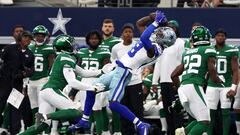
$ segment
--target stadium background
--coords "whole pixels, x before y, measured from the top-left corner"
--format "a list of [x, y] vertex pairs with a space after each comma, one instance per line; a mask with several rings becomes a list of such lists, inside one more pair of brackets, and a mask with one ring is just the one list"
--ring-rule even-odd
[[[84, 37], [86, 33], [93, 29], [97, 29], [100, 30], [102, 21], [105, 18], [112, 18], [115, 22], [115, 29], [114, 36], [120, 36], [121, 28], [124, 23], [129, 22], [135, 24], [136, 21], [143, 16], [144, 16], [159, 9], [165, 12], [169, 20], [174, 19], [178, 21], [180, 25], [181, 36], [179, 37], [187, 38], [189, 37], [191, 26], [194, 22], [200, 22], [211, 30], [212, 34], [220, 27], [224, 28], [228, 33], [228, 41], [235, 45], [239, 43], [239, 38], [240, 32], [238, 28], [240, 21], [240, 9], [236, 8], [232, 9], [226, 8], [213, 9], [185, 8], [78, 8], [49, 8], [29, 7], [25, 8], [21, 7], [14, 8], [8, 7], [0, 7], [0, 18], [4, 18], [2, 19], [5, 20], [0, 22], [0, 38], [1, 44], [7, 44], [13, 41], [12, 34], [12, 29], [16, 24], [20, 24], [25, 26], [27, 30], [32, 30], [37, 24], [42, 24], [48, 28], [52, 35], [52, 38], [59, 34], [63, 33], [60, 29], [56, 33], [52, 33], [54, 25], [48, 18], [57, 18], [58, 11], [61, 9], [62, 13], [63, 19], [68, 18], [72, 19], [64, 25], [66, 29], [66, 33], [76, 37], [78, 44], [84, 44]], [[138, 29], [135, 29], [135, 37], [139, 37]]]

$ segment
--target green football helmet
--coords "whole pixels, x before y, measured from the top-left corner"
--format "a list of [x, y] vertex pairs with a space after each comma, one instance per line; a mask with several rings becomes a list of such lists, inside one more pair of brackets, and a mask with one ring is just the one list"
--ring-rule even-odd
[[191, 41], [192, 41], [194, 46], [210, 45], [210, 41], [211, 37], [212, 37], [210, 32], [206, 27], [202, 26], [199, 26], [195, 28], [191, 33]]
[[[40, 25], [36, 26], [33, 30], [33, 32], [32, 32], [34, 36], [34, 40], [35, 40], [37, 45], [43, 45], [47, 40], [49, 33], [48, 29], [44, 26], [43, 25]], [[44, 39], [40, 39], [36, 37], [37, 34], [41, 34], [44, 35]]]
[[58, 36], [57, 36], [53, 42], [53, 44], [52, 42], [54, 49], [55, 47], [56, 52], [61, 52], [70, 53], [70, 54], [74, 52], [75, 41], [74, 37], [71, 36], [66, 34], [62, 34]]
[[32, 33], [34, 34], [32, 35], [41, 34], [46, 35], [46, 37], [49, 33], [48, 29], [46, 27], [42, 25], [39, 25], [34, 28]]

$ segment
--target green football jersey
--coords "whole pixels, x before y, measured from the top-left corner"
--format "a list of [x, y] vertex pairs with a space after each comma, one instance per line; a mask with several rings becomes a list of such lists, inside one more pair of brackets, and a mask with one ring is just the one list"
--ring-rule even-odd
[[190, 41], [188, 38], [186, 41], [185, 39], [185, 45], [184, 43], [185, 50], [187, 50], [191, 48]]
[[31, 44], [30, 43], [29, 48], [33, 53], [35, 57], [34, 66], [35, 71], [33, 75], [30, 78], [30, 80], [38, 80], [42, 78], [47, 77], [49, 73], [49, 68], [48, 63], [49, 65], [48, 57], [49, 55], [54, 54], [55, 54], [55, 52], [52, 46], [47, 44], [45, 44], [41, 46], [37, 47], [35, 44]]
[[99, 45], [99, 48], [108, 49], [109, 49], [110, 53], [114, 45], [122, 41], [121, 40], [121, 39], [117, 37], [112, 36], [111, 38], [107, 39], [102, 41], [101, 45]]
[[102, 69], [104, 62], [104, 61], [106, 58], [110, 58], [110, 53], [108, 49], [97, 48], [95, 51], [92, 51], [87, 48], [82, 48], [84, 49], [80, 49], [76, 56], [77, 56], [77, 57], [81, 62], [80, 68], [81, 66], [83, 69], [90, 70], [95, 70]]
[[55, 90], [63, 90], [63, 88], [67, 85], [67, 81], [65, 79], [63, 72], [63, 68], [66, 67], [70, 67], [74, 69], [75, 69], [76, 63], [76, 59], [75, 57], [65, 53], [60, 53], [56, 58], [53, 64], [50, 74], [48, 82], [44, 85], [42, 89], [49, 88], [51, 88]]
[[208, 61], [209, 57], [216, 57], [216, 52], [214, 48], [210, 46], [199, 46], [199, 47], [191, 49], [188, 50], [183, 53], [182, 64], [184, 64], [184, 70], [182, 76], [182, 80], [181, 84], [193, 84], [202, 85], [207, 82], [206, 81], [205, 77], [207, 72], [208, 72]]
[[223, 48], [219, 49], [216, 49], [217, 54], [216, 55], [216, 67], [218, 75], [223, 77], [225, 81], [223, 84], [225, 85], [223, 86], [219, 84], [214, 83], [211, 79], [209, 79], [208, 84], [208, 86], [215, 87], [231, 87], [232, 81], [232, 73], [231, 60], [233, 56], [237, 56], [238, 58], [239, 49], [236, 47], [231, 45], [227, 45], [227, 43]]
[[143, 81], [143, 85], [146, 86], [147, 89], [150, 90], [149, 95], [148, 94], [147, 99], [151, 100], [155, 99], [159, 99], [158, 98], [160, 94], [160, 84], [158, 84], [158, 94], [157, 94], [154, 92], [153, 92], [152, 88], [152, 84], [153, 74], [151, 74], [147, 75], [147, 76]]

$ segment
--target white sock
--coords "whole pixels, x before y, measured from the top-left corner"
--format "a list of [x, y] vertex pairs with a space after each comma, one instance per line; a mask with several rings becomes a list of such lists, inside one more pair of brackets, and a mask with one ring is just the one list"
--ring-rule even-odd
[[85, 121], [88, 121], [89, 120], [89, 116], [83, 114], [82, 118], [81, 119]]
[[102, 131], [102, 135], [111, 135], [110, 131]]
[[236, 121], [236, 123], [237, 133], [240, 134], [240, 121]]
[[58, 127], [58, 125], [59, 121], [55, 120], [52, 120], [52, 126], [51, 131], [57, 131]]
[[112, 135], [122, 135], [121, 132], [114, 132], [114, 134]]
[[167, 125], [166, 118], [164, 117], [162, 118], [160, 118], [160, 119], [162, 126], [162, 131], [167, 131]]

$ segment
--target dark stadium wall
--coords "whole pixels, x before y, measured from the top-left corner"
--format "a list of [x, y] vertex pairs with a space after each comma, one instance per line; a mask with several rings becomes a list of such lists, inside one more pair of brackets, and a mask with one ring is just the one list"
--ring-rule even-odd
[[[66, 32], [71, 35], [79, 37], [85, 36], [87, 32], [93, 29], [97, 29], [101, 30], [102, 20], [105, 18], [112, 18], [115, 22], [115, 26], [116, 28], [115, 33], [116, 37], [120, 35], [120, 30], [122, 25], [127, 22], [134, 23], [140, 18], [147, 15], [151, 12], [153, 12], [158, 9], [164, 11], [167, 16], [168, 20], [174, 19], [178, 21], [180, 25], [181, 37], [189, 37], [191, 26], [194, 22], [200, 22], [211, 30], [213, 35], [217, 28], [221, 27], [225, 29], [228, 33], [228, 37], [233, 38], [239, 38], [240, 34], [240, 9], [207, 9], [173, 8], [166, 8], [162, 9], [156, 8], [61, 8], [63, 19], [72, 18], [65, 25]], [[0, 10], [0, 36], [12, 36], [12, 28], [17, 24], [21, 24], [25, 26], [27, 30], [32, 30], [36, 25], [41, 24], [46, 26], [52, 34], [52, 32], [55, 24], [51, 22], [49, 18], [56, 18], [60, 8], [13, 8], [1, 7]], [[64, 30], [58, 30], [53, 36], [60, 34]], [[139, 36], [139, 34], [135, 28], [136, 33], [135, 36]]]

